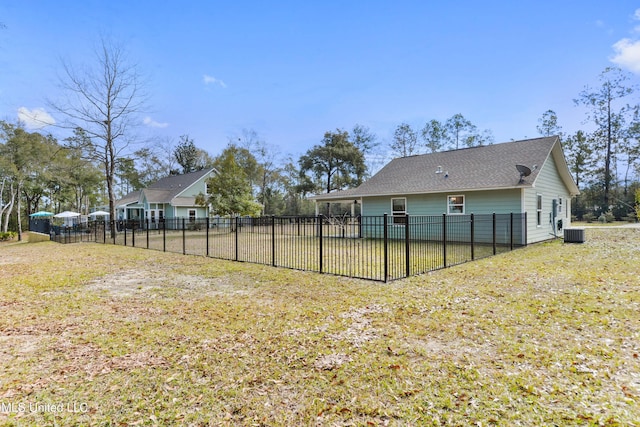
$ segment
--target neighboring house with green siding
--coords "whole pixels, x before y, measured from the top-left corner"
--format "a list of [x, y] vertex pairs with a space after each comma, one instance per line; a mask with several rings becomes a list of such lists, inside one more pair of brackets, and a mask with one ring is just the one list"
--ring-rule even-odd
[[141, 223], [148, 219], [151, 229], [163, 219], [183, 218], [191, 220], [209, 217], [209, 207], [198, 205], [195, 198], [199, 195], [208, 196], [207, 181], [213, 174], [213, 168], [185, 174], [169, 176], [161, 179], [144, 189], [132, 192], [116, 202], [116, 212], [117, 220], [139, 220]]
[[580, 193], [568, 168], [559, 138], [554, 136], [399, 158], [394, 159], [372, 177], [357, 188], [312, 196], [318, 204], [336, 202], [361, 203], [361, 215], [368, 216], [390, 215], [390, 223], [403, 227], [403, 216], [482, 214], [516, 214], [527, 213], [526, 244], [551, 239], [571, 223], [571, 197]]

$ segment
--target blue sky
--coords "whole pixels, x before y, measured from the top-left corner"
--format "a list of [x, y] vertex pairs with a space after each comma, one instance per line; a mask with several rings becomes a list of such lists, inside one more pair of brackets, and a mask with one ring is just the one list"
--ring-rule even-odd
[[[547, 109], [555, 110], [566, 133], [582, 128], [585, 111], [572, 102], [586, 85], [597, 85], [597, 76], [608, 66], [616, 65], [640, 75], [640, 4], [631, 0], [443, 1], [185, 1], [35, 1], [1, 1], [0, 7], [0, 80], [0, 119], [12, 121], [35, 114], [59, 121], [47, 107], [46, 99], [57, 99], [61, 58], [78, 65], [93, 62], [93, 48], [103, 33], [124, 44], [141, 72], [148, 77], [147, 90], [151, 96], [147, 112], [140, 117], [139, 135], [175, 140], [187, 133], [199, 147], [215, 155], [244, 129], [251, 129], [281, 153], [297, 157], [322, 139], [324, 132], [338, 128], [350, 130], [356, 123], [369, 127], [382, 144], [389, 144], [394, 128], [404, 121], [419, 129], [430, 119], [444, 120], [459, 112], [481, 129], [490, 129], [498, 142], [537, 136], [537, 121]], [[49, 126], [41, 131], [59, 136], [60, 130]]]

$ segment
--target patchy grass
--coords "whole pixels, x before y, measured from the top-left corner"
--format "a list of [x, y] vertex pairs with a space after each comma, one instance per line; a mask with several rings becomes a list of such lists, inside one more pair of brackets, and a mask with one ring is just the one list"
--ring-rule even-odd
[[428, 274], [386, 284], [260, 266], [107, 245], [39, 243], [0, 245], [0, 422], [6, 425], [474, 425], [637, 425], [640, 415], [640, 281], [638, 276], [640, 229], [592, 229], [585, 244], [546, 243]]
[[582, 227], [614, 227], [629, 226], [630, 222], [628, 221], [599, 222], [597, 219], [591, 222], [581, 221], [571, 221], [571, 228]]

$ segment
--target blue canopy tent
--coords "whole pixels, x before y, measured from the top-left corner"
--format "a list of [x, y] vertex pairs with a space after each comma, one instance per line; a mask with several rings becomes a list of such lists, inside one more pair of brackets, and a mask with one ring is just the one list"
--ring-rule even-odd
[[50, 234], [50, 221], [54, 214], [50, 212], [44, 211], [39, 211], [29, 215], [29, 231], [36, 232], [44, 234]]

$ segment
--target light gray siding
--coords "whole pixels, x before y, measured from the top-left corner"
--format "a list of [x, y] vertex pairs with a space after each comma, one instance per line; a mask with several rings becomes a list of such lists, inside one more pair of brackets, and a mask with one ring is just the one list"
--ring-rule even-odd
[[506, 190], [459, 192], [429, 194], [371, 197], [363, 198], [362, 207], [362, 214], [376, 216], [386, 214], [391, 214], [391, 198], [405, 197], [407, 201], [407, 214], [412, 215], [440, 215], [447, 212], [447, 204], [448, 196], [460, 195], [464, 196], [465, 204], [465, 214], [512, 213], [520, 213], [522, 208], [520, 188]]
[[[556, 163], [552, 155], [547, 160], [543, 165], [533, 187], [525, 190], [524, 204], [525, 208], [528, 213], [528, 243], [536, 242], [551, 239], [556, 235], [561, 235], [561, 230], [555, 230], [555, 235], [552, 217], [553, 200], [558, 200], [562, 197], [562, 212], [557, 215], [555, 222], [557, 225], [558, 220], [562, 220], [562, 227], [566, 228], [570, 226], [570, 204], [571, 196], [566, 186], [559, 176]], [[541, 225], [537, 226], [537, 196], [542, 195]]]

